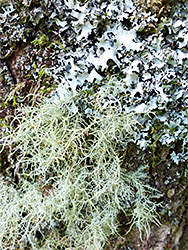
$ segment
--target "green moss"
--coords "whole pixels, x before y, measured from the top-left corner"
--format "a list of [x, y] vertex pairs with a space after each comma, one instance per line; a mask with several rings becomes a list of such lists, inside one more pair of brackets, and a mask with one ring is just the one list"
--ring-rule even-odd
[[37, 37], [39, 38], [37, 38], [30, 43], [32, 43], [36, 45], [37, 43], [39, 46], [40, 47], [45, 46], [49, 46], [51, 42], [50, 41], [48, 36], [43, 33], [42, 33]]
[[37, 45], [38, 45], [41, 50], [44, 47], [48, 47], [49, 49], [52, 45], [53, 47], [53, 44], [57, 44], [60, 48], [65, 49], [65, 48], [62, 44], [60, 40], [53, 40], [55, 39], [51, 40], [49, 37], [49, 36], [43, 33], [41, 33], [36, 39], [31, 42], [32, 44]]

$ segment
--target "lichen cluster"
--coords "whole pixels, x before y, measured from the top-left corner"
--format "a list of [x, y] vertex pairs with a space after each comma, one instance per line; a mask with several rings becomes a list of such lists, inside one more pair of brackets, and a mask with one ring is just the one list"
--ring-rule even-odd
[[[48, 100], [32, 108], [23, 108], [15, 118], [18, 124], [17, 128], [11, 127], [4, 139], [4, 146], [9, 145], [12, 168], [19, 181], [15, 187], [7, 185], [5, 180], [1, 179], [1, 196], [0, 200], [1, 208], [0, 224], [1, 228], [0, 244], [3, 249], [13, 249], [29, 246], [33, 249], [54, 249], [58, 246], [64, 249], [101, 249], [109, 236], [118, 233], [118, 215], [121, 211], [126, 215], [131, 215], [130, 227], [136, 225], [141, 235], [146, 231], [149, 235], [151, 221], [159, 224], [156, 214], [156, 205], [153, 199], [156, 191], [147, 184], [147, 175], [143, 172], [148, 166], [141, 166], [133, 172], [127, 170], [127, 166], [123, 163], [121, 154], [134, 134], [138, 123], [133, 112], [126, 113], [126, 106], [121, 104], [120, 94], [124, 88], [115, 79], [111, 79], [106, 84], [99, 88], [96, 94], [91, 97], [85, 92], [81, 92], [76, 95], [70, 96], [66, 102], [60, 101], [55, 104]], [[79, 106], [85, 104], [89, 106], [92, 111], [87, 117], [79, 111]], [[117, 99], [113, 97], [114, 92], [119, 93]]]
[[[15, 87], [6, 97], [6, 101], [18, 105], [25, 93], [23, 89], [31, 88], [28, 92], [36, 94], [42, 85], [40, 92], [50, 91], [54, 88], [50, 84], [59, 85], [50, 98], [29, 107], [19, 109], [13, 119], [4, 131], [5, 135], [1, 142], [5, 151], [9, 153], [7, 169], [1, 169], [0, 218], [2, 231], [0, 235], [0, 246], [4, 249], [28, 248], [35, 249], [102, 249], [108, 237], [119, 232], [119, 214], [123, 214], [131, 228], [137, 228], [142, 239], [145, 231], [149, 238], [150, 222], [158, 223], [154, 198], [156, 190], [149, 185], [148, 173], [152, 178], [152, 184], [163, 192], [164, 209], [161, 214], [169, 213], [167, 217], [175, 223], [179, 220], [178, 215], [174, 216], [173, 212], [186, 210], [185, 206], [177, 205], [187, 188], [188, 140], [188, 87], [187, 83], [188, 43], [188, 1], [147, 1], [115, 0], [109, 1], [93, 0], [89, 1], [57, 0], [25, 0], [21, 1], [1, 1], [1, 25], [2, 51], [1, 58], [5, 66], [1, 69], [3, 85], [7, 87], [11, 84]], [[140, 161], [126, 159], [130, 143], [140, 152], [142, 164], [138, 166]], [[177, 201], [173, 208], [171, 201], [175, 193]], [[7, 67], [11, 73], [11, 77], [7, 76]], [[19, 53], [24, 50], [24, 55]]]

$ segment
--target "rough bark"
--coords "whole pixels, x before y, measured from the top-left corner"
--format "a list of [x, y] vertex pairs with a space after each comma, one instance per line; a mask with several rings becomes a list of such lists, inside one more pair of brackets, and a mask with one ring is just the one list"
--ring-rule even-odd
[[[149, 236], [144, 238], [142, 242], [140, 239], [139, 233], [135, 228], [128, 234], [126, 234], [128, 228], [127, 219], [120, 215], [119, 217], [121, 224], [119, 237], [112, 237], [106, 245], [105, 249], [122, 250], [184, 250], [188, 249], [188, 191], [187, 187], [188, 181], [187, 162], [176, 164], [172, 161], [170, 155], [173, 150], [169, 147], [161, 145], [159, 141], [155, 141], [155, 145], [146, 151], [142, 151], [134, 144], [130, 144], [124, 156], [124, 161], [130, 165], [138, 166], [142, 164], [143, 159], [149, 164], [148, 174], [150, 177], [150, 184], [159, 190], [161, 195], [158, 201], [162, 203], [158, 211], [160, 219], [161, 226], [151, 225], [151, 232]], [[48, 33], [49, 40], [44, 42], [47, 43], [54, 38], [53, 34], [45, 30], [45, 22], [40, 22], [35, 25], [30, 22], [24, 27], [27, 31], [19, 41], [14, 41], [8, 40], [6, 28], [0, 36], [3, 42], [1, 58], [1, 65], [2, 69], [0, 87], [0, 101], [1, 109], [0, 118], [1, 132], [5, 121], [7, 126], [11, 119], [9, 115], [14, 115], [14, 110], [21, 102], [27, 105], [34, 105], [35, 99], [29, 97], [23, 100], [21, 100], [29, 94], [35, 94], [41, 92], [45, 92], [50, 93], [54, 88], [53, 79], [45, 74], [37, 76], [37, 82], [33, 76], [36, 67], [42, 69], [42, 65], [51, 65], [54, 63], [50, 57], [53, 52], [53, 46], [43, 53], [43, 47], [30, 43], [36, 38], [37, 34], [45, 32]], [[11, 175], [9, 170], [10, 166], [7, 152], [5, 149], [1, 156], [1, 162], [0, 169], [1, 173]], [[41, 62], [37, 61], [38, 54], [44, 60]], [[177, 142], [176, 149], [180, 147], [181, 142]], [[155, 31], [151, 27], [150, 31], [147, 35]], [[21, 1], [13, 1], [15, 5]], [[156, 131], [162, 129], [155, 127]], [[0, 3], [3, 7], [3, 0]], [[166, 6], [163, 10], [167, 11]], [[39, 4], [37, 1], [33, 4]]]

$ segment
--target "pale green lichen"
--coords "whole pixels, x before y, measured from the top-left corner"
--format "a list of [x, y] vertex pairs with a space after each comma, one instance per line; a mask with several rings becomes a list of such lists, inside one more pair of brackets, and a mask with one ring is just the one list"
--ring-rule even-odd
[[[73, 95], [68, 100], [55, 103], [49, 100], [43, 102], [34, 107], [29, 107], [21, 109], [15, 119], [19, 124], [15, 130], [12, 126], [3, 139], [4, 145], [8, 145], [10, 149], [9, 155], [14, 171], [14, 175], [18, 175], [20, 180], [15, 188], [5, 180], [1, 179], [0, 204], [0, 225], [2, 229], [0, 235], [0, 243], [1, 249], [23, 249], [27, 246], [33, 249], [80, 249], [96, 250], [102, 249], [106, 241], [110, 235], [118, 234], [118, 215], [122, 210], [125, 215], [132, 215], [131, 228], [136, 224], [141, 236], [145, 230], [149, 234], [150, 222], [159, 223], [156, 217], [156, 204], [152, 201], [153, 195], [156, 191], [146, 184], [147, 176], [144, 172], [145, 167], [141, 167], [133, 172], [127, 171], [120, 152], [124, 149], [137, 128], [138, 123], [134, 113], [127, 112], [121, 101], [122, 85], [116, 80], [112, 79], [104, 86], [99, 88], [96, 94], [89, 96], [84, 92]], [[92, 111], [89, 116], [79, 110], [81, 103], [88, 106]]]

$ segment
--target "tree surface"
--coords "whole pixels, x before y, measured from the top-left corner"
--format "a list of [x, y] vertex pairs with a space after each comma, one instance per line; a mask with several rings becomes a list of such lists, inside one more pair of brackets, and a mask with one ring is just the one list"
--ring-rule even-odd
[[[152, 219], [145, 231], [141, 233], [136, 223], [130, 228], [133, 210], [130, 206], [130, 212], [124, 213], [120, 211], [117, 216], [118, 234], [110, 233], [103, 247], [97, 249], [130, 250], [184, 250], [188, 249], [188, 168], [188, 153], [187, 149], [188, 141], [188, 81], [188, 1], [119, 1], [92, 1], [27, 0], [21, 1], [13, 0], [9, 1], [0, 0], [1, 15], [0, 19], [1, 59], [0, 102], [1, 106], [0, 119], [0, 127], [2, 151], [0, 156], [0, 166], [1, 182], [7, 184], [7, 190], [11, 187], [19, 190], [23, 167], [17, 168], [16, 162], [19, 162], [19, 151], [15, 154], [11, 154], [10, 145], [3, 146], [7, 129], [13, 131], [17, 128], [19, 121], [14, 119], [18, 113], [17, 109], [24, 106], [32, 108], [46, 98], [55, 103], [59, 100], [65, 102], [70, 94], [74, 98], [79, 93], [84, 93], [84, 100], [73, 101], [86, 121], [92, 109], [97, 107], [92, 98], [98, 98], [98, 92], [104, 107], [118, 107], [127, 108], [125, 114], [129, 113], [134, 114], [133, 118], [138, 122], [138, 126], [124, 147], [120, 145], [117, 151], [121, 158], [121, 164], [125, 166], [127, 171], [136, 172], [141, 166], [145, 166], [146, 180], [142, 180], [144, 184], [150, 186], [157, 191], [153, 199], [156, 205], [156, 219], [161, 223], [156, 223]], [[65, 226], [62, 221], [55, 229], [60, 232], [59, 244], [56, 249], [71, 249], [66, 241]], [[38, 181], [43, 200], [49, 195], [44, 192], [52, 190], [52, 184], [43, 185], [39, 176]], [[35, 237], [39, 241], [48, 235], [50, 228], [46, 228], [46, 236], [43, 228], [42, 234], [37, 231]], [[107, 84], [111, 79], [115, 79], [114, 85], [108, 89], [113, 92], [106, 92]], [[34, 245], [27, 243], [24, 249], [34, 249]], [[11, 248], [11, 239], [6, 245], [6, 249], [17, 249]], [[82, 141], [89, 143], [89, 137]], [[108, 94], [103, 97], [100, 91]], [[105, 108], [102, 114], [107, 114]], [[113, 145], [118, 148], [118, 143]], [[33, 182], [28, 177], [27, 181]]]

